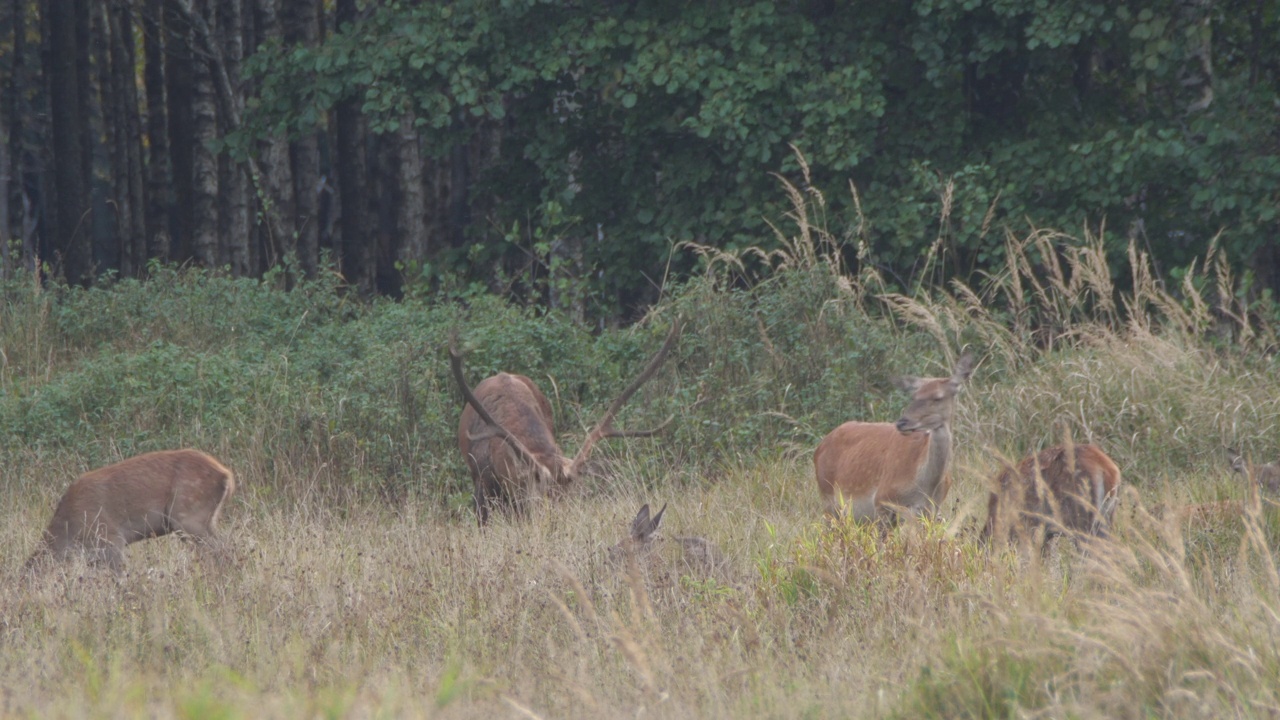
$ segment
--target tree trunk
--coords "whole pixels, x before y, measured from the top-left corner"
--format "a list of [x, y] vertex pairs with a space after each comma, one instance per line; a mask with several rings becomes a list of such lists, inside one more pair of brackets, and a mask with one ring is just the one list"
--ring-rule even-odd
[[[320, 182], [318, 133], [312, 129], [290, 145], [290, 157], [294, 173], [295, 221], [298, 260], [306, 277], [311, 278], [317, 275], [319, 260], [319, 230], [318, 193]], [[316, 0], [288, 0], [288, 20], [285, 26], [285, 41], [291, 45], [316, 46], [319, 36], [319, 18]]]
[[121, 3], [108, 8], [111, 68], [110, 103], [114, 120], [111, 124], [113, 132], [112, 163], [114, 180], [112, 184], [121, 245], [119, 270], [122, 276], [138, 276], [145, 267], [147, 254], [144, 212], [145, 192], [142, 179], [141, 140], [141, 125], [135, 73], [135, 48], [132, 17], [127, 6]]
[[[9, 161], [2, 168], [7, 172], [11, 184], [10, 191], [23, 200], [16, 217], [10, 214], [10, 221], [16, 228], [6, 224], [3, 230], [7, 238], [10, 230], [17, 230], [21, 239], [21, 252], [20, 263], [25, 267], [34, 267], [34, 232], [28, 229], [34, 227], [34, 213], [28, 213], [25, 208], [28, 196], [24, 185], [25, 175], [25, 164], [22, 138], [25, 131], [25, 99], [30, 80], [26, 68], [27, 4], [22, 0], [13, 0], [11, 4], [12, 42], [12, 58], [9, 81], [6, 88], [3, 112], [7, 113], [6, 127], [9, 133], [6, 138]], [[6, 192], [4, 201], [7, 209], [13, 196]]]
[[45, 6], [47, 63], [51, 121], [52, 159], [52, 189], [56, 197], [53, 204], [51, 243], [59, 254], [68, 281], [81, 282], [92, 272], [87, 219], [89, 204], [85, 151], [81, 140], [86, 132], [87, 115], [81, 92], [80, 68], [87, 70], [87, 65], [77, 68], [77, 0], [49, 0]]
[[[194, 258], [208, 268], [220, 267], [218, 198], [219, 194], [218, 160], [208, 147], [218, 137], [217, 114], [217, 101], [212, 78], [212, 58], [202, 56], [193, 66], [192, 110], [193, 114], [193, 188], [192, 233]], [[209, 24], [212, 14], [206, 4], [202, 3], [196, 7]], [[216, 37], [216, 26], [211, 26], [211, 34]]]
[[166, 27], [162, 13], [162, 0], [145, 0], [142, 22], [144, 45], [144, 81], [147, 109], [146, 125], [148, 156], [146, 167], [146, 254], [149, 259], [168, 260], [170, 252], [169, 210], [171, 184], [168, 123], [165, 82], [164, 45], [162, 41]]
[[[234, 276], [242, 277], [252, 274], [250, 246], [252, 228], [249, 210], [249, 189], [245, 174], [238, 163], [224, 153], [219, 158], [219, 184], [223, 203], [219, 210], [223, 221], [220, 231], [223, 247], [228, 253], [220, 259], [220, 264], [228, 264]], [[243, 108], [243, 97], [240, 78], [240, 67], [244, 48], [242, 0], [224, 0], [216, 3], [218, 38], [223, 66], [231, 89], [231, 97], [225, 100], [234, 105], [234, 114], [238, 117]], [[224, 116], [219, 123], [225, 132], [238, 124], [238, 119]]]
[[168, 32], [164, 33], [166, 62], [165, 71], [167, 96], [171, 181], [173, 196], [170, 247], [170, 259], [175, 262], [184, 262], [190, 258], [193, 226], [194, 182], [194, 165], [195, 121], [193, 109], [194, 63], [191, 26], [177, 0], [164, 0], [165, 8], [164, 23]]
[[0, 111], [0, 280], [7, 280], [12, 277], [11, 256], [13, 246], [10, 222], [9, 204], [10, 190], [11, 166], [8, 155], [9, 139], [8, 130], [7, 113]]
[[[359, 98], [352, 97], [340, 101], [334, 109], [336, 170], [340, 209], [341, 269], [347, 281], [365, 294], [372, 289], [372, 266], [370, 254], [372, 232], [369, 223], [368, 205], [367, 168], [363, 144], [365, 139], [361, 124]], [[356, 20], [358, 11], [356, 0], [337, 0], [335, 8], [335, 24], [339, 31]]]
[[371, 254], [374, 260], [375, 287], [379, 293], [395, 295], [401, 291], [401, 276], [394, 265], [399, 252], [396, 212], [399, 196], [396, 146], [395, 137], [381, 134], [372, 136], [369, 180], [373, 201], [372, 221], [367, 234]]
[[[268, 198], [266, 202], [274, 204], [274, 208], [263, 207], [264, 212], [273, 211], [283, 220], [278, 227], [269, 226], [264, 261], [267, 266], [272, 266], [280, 262], [285, 254], [297, 252], [294, 221], [296, 204], [294, 190], [293, 173], [289, 157], [289, 145], [286, 138], [277, 136], [267, 140], [261, 150], [262, 179]], [[282, 38], [279, 5], [280, 0], [258, 0], [260, 38], [265, 42]]]
[[427, 259], [427, 240], [425, 214], [425, 190], [423, 182], [423, 164], [419, 148], [419, 138], [412, 113], [406, 112], [402, 117], [397, 135], [398, 167], [399, 182], [401, 190], [397, 212], [400, 244], [399, 258], [407, 267], [411, 264], [419, 266]]

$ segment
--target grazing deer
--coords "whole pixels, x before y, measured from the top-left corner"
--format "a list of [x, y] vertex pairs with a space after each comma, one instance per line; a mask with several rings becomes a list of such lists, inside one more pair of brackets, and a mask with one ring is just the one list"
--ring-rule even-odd
[[656, 373], [674, 345], [682, 327], [682, 321], [676, 321], [662, 346], [638, 377], [610, 405], [599, 422], [588, 434], [574, 458], [566, 457], [557, 444], [550, 402], [529, 377], [501, 372], [482, 381], [472, 390], [465, 381], [461, 357], [455, 347], [450, 348], [452, 374], [466, 401], [459, 424], [458, 445], [473, 477], [475, 505], [479, 524], [485, 523], [493, 506], [503, 497], [521, 514], [528, 500], [561, 492], [578, 479], [596, 442], [608, 437], [648, 437], [663, 431], [675, 417], [670, 417], [659, 427], [644, 431], [618, 431], [611, 425], [617, 413], [636, 391]]
[[726, 561], [716, 546], [703, 537], [674, 537], [669, 543], [657, 533], [665, 513], [666, 505], [655, 515], [650, 518], [650, 508], [646, 502], [632, 521], [628, 537], [608, 549], [608, 563], [614, 567], [627, 564], [629, 558], [634, 560], [637, 566], [646, 570], [659, 563], [661, 548], [674, 545], [679, 548], [679, 561], [688, 569], [702, 575], [715, 575], [725, 568]]
[[213, 539], [221, 507], [235, 490], [233, 474], [211, 456], [192, 448], [142, 454], [82, 475], [64, 493], [44, 534], [41, 546], [26, 564], [30, 569], [49, 556], [64, 558], [77, 549], [90, 551], [94, 560], [104, 560], [115, 571], [123, 570], [124, 547], [133, 542], [177, 532], [192, 540], [205, 541]]
[[935, 511], [945, 498], [951, 483], [949, 466], [952, 450], [950, 422], [956, 396], [970, 377], [974, 366], [973, 357], [967, 353], [961, 357], [949, 378], [902, 378], [894, 381], [900, 388], [912, 394], [913, 398], [896, 423], [846, 422], [829, 433], [818, 446], [814, 455], [815, 473], [820, 493], [826, 502], [828, 512], [835, 516], [846, 506], [857, 520], [871, 519], [886, 509], [899, 509], [914, 515]]
[[1256, 465], [1247, 461], [1238, 450], [1227, 448], [1232, 470], [1257, 484], [1259, 488], [1265, 494], [1280, 495], [1280, 463], [1275, 462], [1262, 465]]
[[[1008, 528], [1010, 537], [1020, 531], [1030, 531], [1039, 526], [1045, 526], [1046, 540], [1065, 531], [1105, 537], [1113, 518], [1121, 476], [1119, 468], [1101, 449], [1092, 444], [1076, 445], [1067, 444], [1046, 449], [1028, 456], [1015, 468], [1005, 466], [994, 482], [999, 490], [989, 495], [988, 518], [981, 536], [986, 539], [998, 534], [998, 526]], [[1002, 515], [1001, 503], [1007, 504]]]

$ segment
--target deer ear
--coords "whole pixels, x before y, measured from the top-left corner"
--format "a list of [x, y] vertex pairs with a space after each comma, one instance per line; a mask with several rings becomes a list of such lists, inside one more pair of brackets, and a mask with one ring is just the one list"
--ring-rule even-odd
[[631, 538], [639, 540], [649, 535], [650, 515], [649, 505], [646, 502], [641, 508], [633, 520], [630, 531]]
[[975, 360], [973, 355], [969, 352], [965, 352], [958, 361], [953, 371], [952, 382], [962, 385], [967, 382], [972, 374], [975, 366]]
[[667, 506], [665, 502], [662, 508], [652, 519], [651, 522], [650, 533], [656, 532], [660, 526]]

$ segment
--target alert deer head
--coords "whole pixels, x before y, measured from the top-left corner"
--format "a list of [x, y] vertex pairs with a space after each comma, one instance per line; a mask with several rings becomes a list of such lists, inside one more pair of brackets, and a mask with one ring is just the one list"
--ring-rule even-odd
[[1237, 450], [1233, 448], [1226, 448], [1230, 464], [1233, 471], [1254, 482], [1265, 494], [1280, 495], [1280, 463], [1272, 463], [1261, 465], [1257, 465], [1250, 462]]
[[486, 522], [491, 504], [504, 495], [519, 510], [525, 500], [571, 485], [579, 479], [595, 445], [602, 439], [614, 437], [649, 437], [664, 431], [675, 417], [670, 417], [658, 427], [642, 431], [616, 429], [613, 424], [617, 414], [631, 397], [656, 374], [678, 339], [683, 323], [677, 319], [662, 346], [635, 380], [611, 403], [595, 426], [589, 431], [576, 455], [571, 458], [563, 453], [556, 442], [550, 403], [530, 378], [522, 375], [499, 373], [484, 380], [474, 390], [466, 383], [461, 356], [453, 342], [450, 348], [450, 361], [452, 374], [466, 402], [459, 427], [459, 446], [473, 476], [478, 520]]
[[30, 569], [48, 557], [62, 558], [77, 550], [89, 551], [93, 559], [104, 561], [117, 572], [123, 568], [125, 546], [134, 542], [171, 533], [180, 533], [187, 539], [202, 542], [213, 540], [221, 509], [236, 488], [232, 473], [210, 456], [197, 450], [186, 449], [147, 453], [86, 473], [74, 482], [63, 495], [44, 534], [41, 546], [26, 564]]
[[[675, 537], [668, 540], [658, 534], [667, 506], [663, 505], [656, 515], [650, 515], [650, 506], [646, 503], [640, 509], [630, 525], [628, 536], [608, 550], [607, 558], [610, 565], [620, 567], [633, 562], [638, 570], [651, 575], [656, 570], [686, 570], [696, 574], [709, 576], [721, 574], [726, 566], [726, 560], [717, 547], [705, 538], [698, 536]], [[668, 548], [677, 548], [667, 553], [668, 557], [662, 557], [662, 551]], [[670, 563], [675, 563], [675, 568], [670, 567]], [[668, 565], [658, 569], [657, 565]]]

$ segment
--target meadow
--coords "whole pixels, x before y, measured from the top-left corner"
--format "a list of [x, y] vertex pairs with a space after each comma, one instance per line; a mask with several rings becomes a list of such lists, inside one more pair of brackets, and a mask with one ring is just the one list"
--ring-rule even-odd
[[[0, 334], [0, 715], [35, 717], [1112, 717], [1280, 717], [1280, 513], [1230, 473], [1223, 445], [1240, 446], [1256, 463], [1280, 459], [1280, 386], [1274, 309], [1250, 296], [1216, 252], [1170, 285], [1135, 248], [1114, 277], [1099, 240], [1036, 232], [1007, 238], [1007, 271], [974, 288], [956, 283], [903, 296], [871, 272], [847, 273], [832, 237], [809, 226], [800, 203], [781, 251], [758, 259], [707, 252], [704, 276], [674, 288], [636, 325], [592, 331], [555, 314], [519, 308], [490, 297], [356, 301], [331, 276], [290, 289], [198, 271], [154, 268], [150, 278], [76, 289], [24, 280], [3, 286]], [[458, 329], [473, 380], [500, 369], [530, 374], [551, 398], [566, 453], [648, 358], [677, 316], [689, 324], [673, 357], [621, 414], [619, 425], [645, 428], [676, 412], [678, 421], [666, 436], [604, 443], [590, 474], [568, 498], [539, 506], [526, 521], [500, 516], [481, 530], [471, 509], [470, 479], [455, 446], [461, 399], [448, 374], [447, 339]], [[226, 553], [210, 553], [170, 538], [131, 545], [125, 575], [73, 561], [35, 578], [21, 572], [62, 490], [84, 471], [146, 450], [201, 447], [236, 472], [240, 488], [222, 514]], [[940, 516], [889, 530], [824, 520], [812, 469], [812, 448], [844, 419], [894, 420], [907, 400], [888, 381], [897, 374], [944, 375], [965, 346], [981, 361], [956, 410], [954, 485]], [[1100, 444], [1125, 473], [1113, 542], [1057, 545], [1049, 554], [978, 543], [990, 482], [1003, 463], [1065, 437]], [[698, 575], [672, 558], [655, 572], [627, 571], [604, 560], [642, 503], [667, 507], [665, 534], [707, 537], [728, 559], [715, 576]], [[1248, 509], [1187, 523], [1154, 507], [1238, 498]]]

